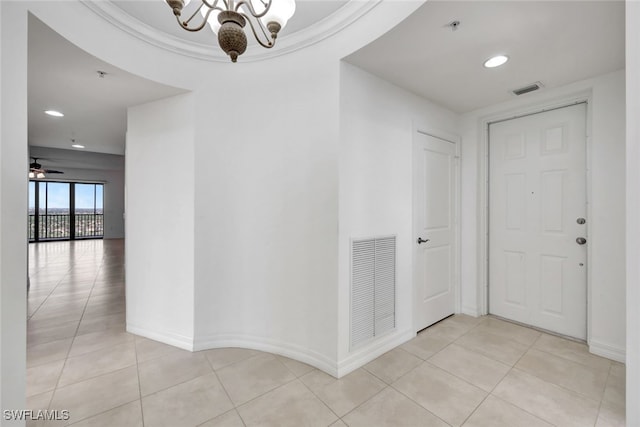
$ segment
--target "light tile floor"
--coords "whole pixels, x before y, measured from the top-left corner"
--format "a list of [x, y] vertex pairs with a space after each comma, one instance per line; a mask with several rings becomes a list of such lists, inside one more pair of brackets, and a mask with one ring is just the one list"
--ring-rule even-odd
[[258, 351], [230, 348], [191, 353], [125, 332], [125, 312], [123, 240], [34, 243], [29, 246], [31, 287], [29, 297], [27, 384], [29, 409], [70, 410], [69, 422], [32, 422], [28, 425], [118, 426], [178, 427], [199, 426], [443, 426], [530, 427], [541, 426], [624, 426], [625, 366], [590, 354], [584, 345], [490, 317], [453, 316], [429, 328], [410, 341], [338, 380], [312, 367], [287, 358]]

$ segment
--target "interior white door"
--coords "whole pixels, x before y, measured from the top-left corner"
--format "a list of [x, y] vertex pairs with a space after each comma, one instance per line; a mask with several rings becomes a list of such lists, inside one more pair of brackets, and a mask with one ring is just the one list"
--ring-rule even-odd
[[586, 208], [586, 103], [491, 124], [489, 130], [489, 312], [503, 317], [580, 339], [586, 339], [587, 288], [586, 281], [587, 239]]
[[414, 264], [415, 312], [416, 330], [420, 330], [454, 313], [455, 309], [456, 228], [456, 145], [450, 141], [419, 133], [415, 136], [414, 151], [414, 243], [415, 251]]

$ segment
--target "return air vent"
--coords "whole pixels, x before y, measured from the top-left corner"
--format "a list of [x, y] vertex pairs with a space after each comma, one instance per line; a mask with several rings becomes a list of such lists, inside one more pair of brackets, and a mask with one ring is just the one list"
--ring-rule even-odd
[[351, 296], [351, 349], [356, 346], [395, 328], [396, 259], [396, 236], [365, 239], [352, 241]]
[[535, 83], [528, 85], [524, 87], [512, 90], [512, 94], [513, 93], [518, 96], [521, 95], [538, 90], [539, 89], [543, 86], [541, 82], [535, 82]]

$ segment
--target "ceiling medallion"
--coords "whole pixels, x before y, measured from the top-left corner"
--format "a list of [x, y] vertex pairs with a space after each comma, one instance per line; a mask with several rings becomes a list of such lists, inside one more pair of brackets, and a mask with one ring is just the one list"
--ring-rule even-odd
[[[181, 19], [183, 10], [190, 2], [190, 0], [164, 0], [171, 7], [179, 25], [184, 29], [191, 32], [200, 31], [208, 24], [211, 30], [217, 34], [220, 47], [231, 58], [232, 62], [237, 62], [237, 58], [245, 52], [247, 45], [247, 39], [244, 28], [248, 21], [256, 41], [265, 48], [272, 48], [275, 44], [278, 33], [284, 27], [295, 11], [295, 0], [196, 0], [200, 3], [185, 21]], [[193, 20], [198, 14], [202, 15], [192, 24]]]

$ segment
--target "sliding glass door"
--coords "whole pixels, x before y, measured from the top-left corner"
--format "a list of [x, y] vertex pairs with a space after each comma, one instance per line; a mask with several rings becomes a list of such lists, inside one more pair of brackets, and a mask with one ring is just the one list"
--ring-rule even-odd
[[102, 237], [104, 228], [103, 217], [103, 184], [74, 183], [74, 198], [75, 238], [98, 237]]
[[86, 238], [103, 238], [104, 227], [103, 217], [103, 184], [42, 181], [29, 181], [29, 241], [64, 240]]

